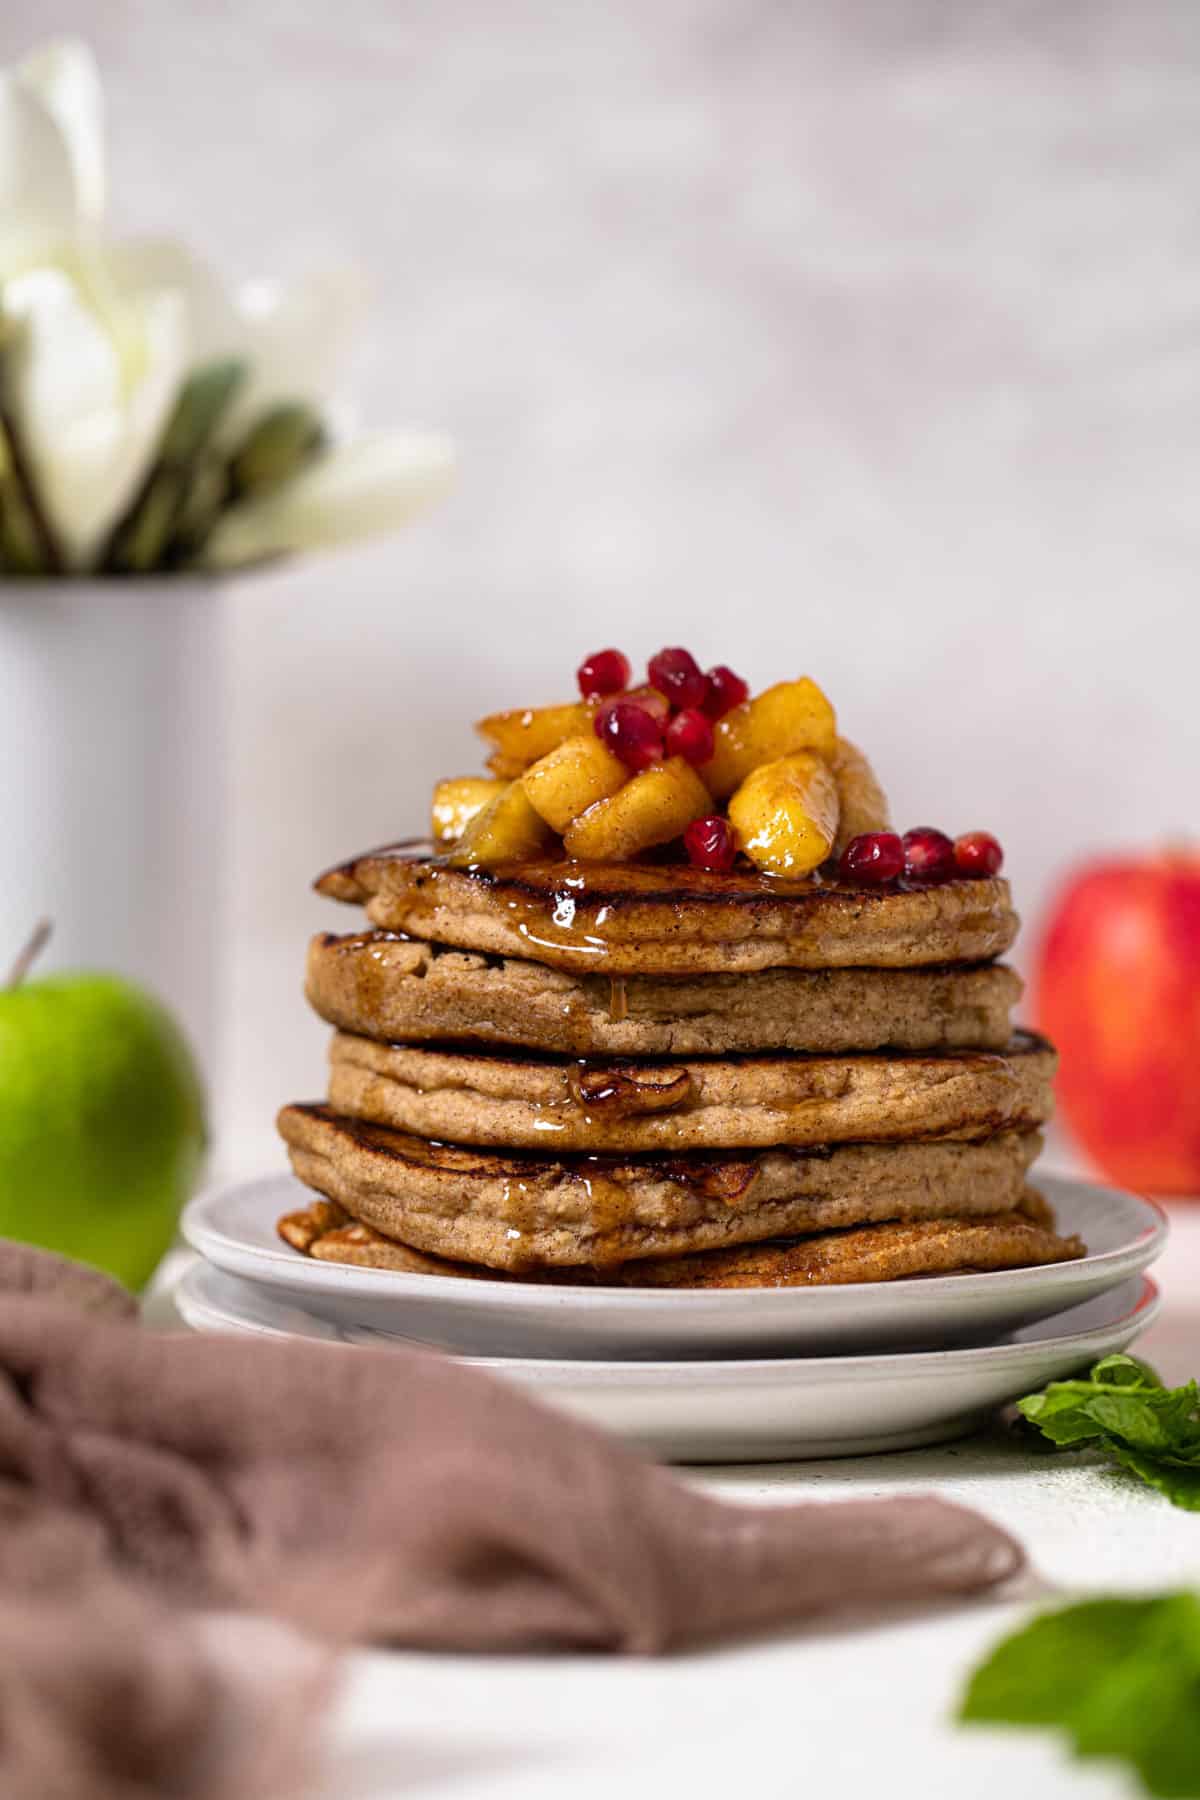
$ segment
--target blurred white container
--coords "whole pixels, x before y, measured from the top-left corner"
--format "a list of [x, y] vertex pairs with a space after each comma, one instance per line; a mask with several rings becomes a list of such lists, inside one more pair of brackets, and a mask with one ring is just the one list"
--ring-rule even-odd
[[116, 971], [146, 984], [171, 1006], [206, 1065], [210, 1067], [220, 1022], [219, 950], [224, 902], [223, 805], [226, 706], [224, 697], [222, 584], [201, 578], [149, 578], [124, 581], [0, 581], [0, 966], [16, 953], [39, 917], [51, 917], [55, 931], [40, 969], [89, 966]]

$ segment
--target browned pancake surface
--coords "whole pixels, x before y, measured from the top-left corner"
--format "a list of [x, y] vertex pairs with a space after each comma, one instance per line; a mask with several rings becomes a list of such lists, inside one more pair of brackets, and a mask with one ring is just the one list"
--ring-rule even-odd
[[985, 1218], [964, 1217], [890, 1223], [659, 1260], [636, 1262], [598, 1276], [593, 1271], [529, 1271], [522, 1277], [422, 1254], [357, 1222], [329, 1202], [319, 1202], [279, 1220], [279, 1235], [294, 1247], [318, 1259], [396, 1272], [434, 1274], [471, 1279], [490, 1278], [564, 1282], [603, 1281], [630, 1286], [669, 1287], [683, 1291], [881, 1282], [921, 1275], [1022, 1267], [1068, 1260], [1086, 1253], [1080, 1238], [1058, 1236], [1043, 1198], [1031, 1189], [1020, 1206], [1009, 1213]]
[[617, 1063], [388, 1045], [339, 1032], [332, 1042], [329, 1100], [335, 1111], [430, 1138], [463, 1144], [574, 1152], [680, 1152], [959, 1136], [977, 1138], [989, 1131], [1037, 1126], [1052, 1114], [1055, 1053], [1043, 1040], [1018, 1032], [1004, 1052], [839, 1056], [765, 1056]]
[[610, 977], [552, 969], [531, 961], [459, 950], [376, 930], [339, 936], [321, 932], [309, 944], [306, 996], [323, 1019], [348, 1032], [376, 1040], [516, 1047], [581, 1056], [677, 1056], [789, 1051], [832, 1054], [872, 1050], [1003, 1049], [1011, 1036], [1010, 1014], [1021, 994], [1020, 977], [1003, 965], [900, 969], [769, 970], [738, 975]]
[[635, 1284], [696, 1290], [886, 1282], [915, 1276], [1017, 1268], [1070, 1260], [1086, 1253], [1079, 1237], [1062, 1238], [1054, 1231], [1017, 1211], [987, 1218], [947, 1218], [889, 1223], [756, 1246], [747, 1246], [636, 1265]]
[[323, 874], [315, 885], [322, 895], [365, 906], [376, 927], [460, 948], [532, 960], [557, 968], [619, 976], [749, 972], [774, 968], [902, 967], [991, 960], [1011, 946], [1019, 925], [1003, 878], [869, 890], [818, 880], [788, 881], [741, 870], [722, 876], [677, 865], [591, 865], [552, 860], [470, 870], [450, 869], [411, 842], [372, 851]]
[[278, 1121], [298, 1177], [364, 1225], [425, 1254], [502, 1269], [622, 1263], [889, 1219], [981, 1215], [1012, 1210], [1042, 1141], [1036, 1132], [1005, 1131], [976, 1142], [952, 1141], [881, 1144], [650, 1157], [520, 1155], [439, 1144], [310, 1104], [284, 1107]]

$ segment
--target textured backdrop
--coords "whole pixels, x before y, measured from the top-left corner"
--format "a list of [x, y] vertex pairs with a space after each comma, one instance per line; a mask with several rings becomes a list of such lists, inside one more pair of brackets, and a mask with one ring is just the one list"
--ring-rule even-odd
[[268, 1164], [273, 1104], [319, 1087], [323, 1037], [297, 998], [305, 935], [330, 914], [305, 888], [323, 861], [404, 830], [420, 814], [433, 775], [472, 766], [468, 719], [484, 708], [555, 698], [582, 650], [615, 640], [641, 654], [680, 638], [764, 681], [804, 669], [820, 677], [888, 777], [902, 823], [988, 824], [1001, 834], [1028, 918], [1059, 870], [1085, 847], [1178, 836], [1196, 824], [1200, 387], [1200, 29], [1192, 0], [1045, 0], [1040, 4], [763, 0], [515, 0], [206, 1], [88, 0], [6, 0], [0, 50], [11, 57], [50, 27], [83, 31], [100, 52], [112, 95], [116, 211], [131, 228], [172, 225], [240, 271], [293, 271], [339, 250], [372, 267], [378, 302], [359, 386], [368, 418], [446, 424], [459, 439], [463, 476], [453, 501], [406, 538], [247, 588], [231, 610], [236, 782], [231, 810], [230, 1031], [219, 1081], [228, 1158]]

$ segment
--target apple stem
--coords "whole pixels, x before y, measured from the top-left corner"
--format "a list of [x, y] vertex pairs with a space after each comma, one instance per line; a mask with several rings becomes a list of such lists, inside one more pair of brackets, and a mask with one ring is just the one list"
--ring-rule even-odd
[[43, 918], [36, 925], [28, 941], [18, 955], [9, 972], [5, 986], [11, 991], [20, 986], [34, 963], [45, 947], [52, 934], [53, 926], [51, 919]]

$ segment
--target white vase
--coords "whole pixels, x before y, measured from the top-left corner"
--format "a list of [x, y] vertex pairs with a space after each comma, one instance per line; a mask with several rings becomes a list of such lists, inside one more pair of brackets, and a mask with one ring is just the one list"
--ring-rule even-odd
[[96, 967], [125, 974], [154, 990], [174, 1011], [204, 1062], [211, 1061], [220, 1013], [218, 954], [223, 913], [223, 749], [226, 735], [220, 583], [178, 577], [116, 581], [0, 581], [0, 967], [16, 954], [39, 918], [50, 917], [55, 929], [39, 968]]

